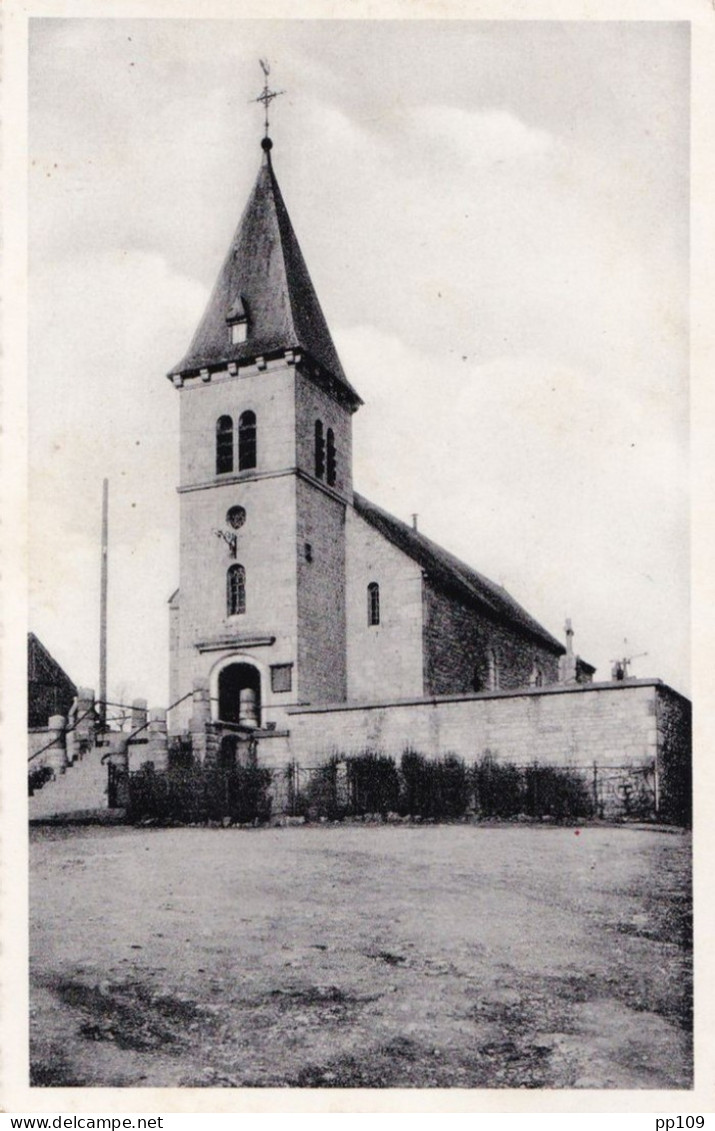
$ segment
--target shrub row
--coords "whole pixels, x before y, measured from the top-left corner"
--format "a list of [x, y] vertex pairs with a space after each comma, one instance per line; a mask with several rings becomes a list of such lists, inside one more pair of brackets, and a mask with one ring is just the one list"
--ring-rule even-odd
[[588, 817], [594, 814], [593, 797], [587, 781], [575, 769], [535, 765], [524, 767], [498, 763], [488, 752], [471, 768], [453, 754], [431, 760], [408, 748], [402, 756], [399, 767], [393, 758], [370, 751], [342, 760], [336, 756], [324, 765], [313, 770], [300, 790], [292, 793], [291, 806], [293, 812], [310, 818], [323, 817], [333, 820], [349, 816], [393, 812], [403, 816], [418, 816], [424, 819], [456, 819], [470, 812], [486, 817], [506, 818], [521, 815], [559, 819]]
[[189, 765], [170, 766], [169, 770], [158, 773], [149, 765], [129, 775], [128, 790], [128, 816], [130, 820], [152, 819], [178, 821], [189, 824], [227, 818], [239, 824], [269, 820], [271, 807], [270, 793], [271, 775], [270, 770], [254, 765], [237, 765], [228, 769], [206, 766], [196, 762]]
[[[534, 764], [525, 768], [498, 762], [488, 753], [470, 767], [453, 754], [431, 760], [408, 748], [398, 764], [393, 758], [369, 750], [347, 758], [333, 757], [323, 765], [300, 773], [300, 783], [293, 766], [287, 769], [287, 803], [291, 813], [313, 819], [339, 820], [346, 817], [388, 813], [433, 820], [457, 819], [471, 812], [482, 817], [509, 818], [522, 815], [533, 818], [580, 819], [594, 815], [594, 803], [588, 781], [575, 769]], [[193, 763], [172, 765], [167, 771], [158, 773], [150, 766], [128, 776], [128, 815], [131, 820], [151, 819], [196, 823], [227, 818], [236, 823], [262, 822], [270, 818], [272, 771], [254, 764], [222, 768]]]

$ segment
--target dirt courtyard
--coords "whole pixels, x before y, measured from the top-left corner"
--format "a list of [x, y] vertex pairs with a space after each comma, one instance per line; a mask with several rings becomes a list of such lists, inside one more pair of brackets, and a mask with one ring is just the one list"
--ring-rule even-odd
[[684, 1088], [691, 1086], [690, 836], [682, 832], [613, 827], [447, 826], [378, 825], [240, 829], [39, 828], [31, 830], [31, 1081], [37, 1086]]

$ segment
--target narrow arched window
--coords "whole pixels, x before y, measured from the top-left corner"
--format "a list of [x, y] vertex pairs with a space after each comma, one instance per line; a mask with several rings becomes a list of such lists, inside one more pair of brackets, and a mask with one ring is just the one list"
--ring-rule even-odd
[[227, 615], [232, 616], [245, 613], [246, 609], [246, 580], [245, 569], [241, 564], [232, 564], [227, 572]]
[[256, 416], [254, 412], [247, 410], [240, 415], [238, 429], [238, 465], [239, 471], [247, 470], [255, 468], [257, 464], [257, 433]]
[[218, 420], [216, 426], [216, 475], [233, 472], [233, 421], [231, 416], [223, 415]]
[[379, 586], [376, 582], [372, 582], [367, 586], [368, 609], [368, 626], [380, 625], [380, 595]]
[[490, 690], [497, 690], [500, 685], [500, 677], [498, 657], [494, 648], [490, 648], [488, 652], [488, 684]]
[[325, 441], [322, 420], [316, 420], [315, 425], [315, 453], [314, 466], [316, 478], [323, 479], [325, 472]]
[[330, 486], [334, 486], [336, 481], [336, 450], [333, 430], [329, 427], [327, 433], [327, 481]]

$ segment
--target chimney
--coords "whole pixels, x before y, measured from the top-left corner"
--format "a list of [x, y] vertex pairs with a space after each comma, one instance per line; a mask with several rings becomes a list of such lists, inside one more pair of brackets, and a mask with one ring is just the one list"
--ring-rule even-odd
[[414, 531], [418, 531], [418, 514], [413, 512], [412, 516], [412, 526]]

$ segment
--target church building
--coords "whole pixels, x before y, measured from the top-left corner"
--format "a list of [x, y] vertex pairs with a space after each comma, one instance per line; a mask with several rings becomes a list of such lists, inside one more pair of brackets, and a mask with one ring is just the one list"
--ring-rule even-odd
[[[593, 670], [574, 657], [503, 589], [410, 526], [357, 493], [352, 482], [352, 417], [363, 402], [343, 370], [277, 183], [267, 135], [258, 175], [203, 316], [184, 357], [168, 373], [180, 398], [180, 584], [170, 601], [171, 703], [199, 684], [208, 686], [212, 720], [253, 728], [256, 734], [291, 731], [290, 711], [309, 707], [512, 691], [556, 685], [570, 664], [572, 682], [589, 677]], [[171, 711], [170, 731], [187, 730], [191, 702]]]
[[168, 373], [180, 399], [180, 585], [170, 600], [170, 707], [148, 708], [144, 699], [132, 705], [131, 733], [97, 730], [92, 690], [74, 688], [38, 645], [31, 654], [59, 688], [52, 718], [30, 719], [31, 786], [30, 815], [37, 819], [118, 807], [131, 774], [150, 765], [155, 773], [192, 761], [223, 768], [255, 762], [269, 772], [273, 815], [293, 813], [301, 774], [331, 765], [344, 783], [349, 762], [359, 753], [383, 753], [397, 762], [407, 749], [430, 759], [454, 756], [471, 766], [486, 758], [519, 767], [567, 767], [582, 775], [598, 815], [645, 813], [686, 824], [690, 813], [691, 703], [657, 678], [634, 679], [624, 670], [603, 682], [593, 681], [594, 668], [574, 653], [570, 620], [564, 647], [501, 587], [353, 489], [352, 418], [363, 403], [341, 365], [278, 186], [266, 129], [259, 172], [201, 320], [182, 360]]

